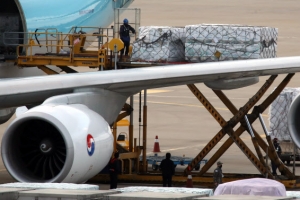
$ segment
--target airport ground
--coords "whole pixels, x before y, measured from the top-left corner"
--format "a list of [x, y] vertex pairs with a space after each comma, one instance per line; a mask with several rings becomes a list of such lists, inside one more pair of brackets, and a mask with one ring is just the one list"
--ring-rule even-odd
[[[300, 56], [300, 25], [299, 21], [300, 17], [300, 5], [298, 0], [269, 0], [261, 1], [257, 0], [247, 1], [225, 0], [207, 1], [191, 0], [187, 1], [177, 0], [153, 0], [149, 1], [145, 0], [135, 0], [130, 7], [133, 8], [141, 8], [141, 25], [146, 26], [154, 25], [159, 26], [181, 26], [204, 23], [213, 24], [236, 24], [275, 27], [279, 29], [277, 57]], [[148, 115], [147, 130], [148, 128], [147, 150], [149, 156], [152, 150], [155, 136], [159, 136], [160, 148], [163, 156], [166, 152], [170, 152], [172, 155], [192, 157], [196, 156], [199, 152], [220, 129], [219, 125], [215, 120], [198, 101], [188, 89], [186, 85], [163, 88], [148, 91]], [[259, 174], [257, 170], [234, 143], [224, 155], [219, 159], [224, 163], [223, 168], [223, 173], [252, 174]], [[259, 83], [249, 87], [235, 90], [223, 91], [238, 109], [255, 93], [268, 77], [261, 77]], [[198, 88], [217, 109], [227, 121], [233, 116], [213, 92], [203, 84], [197, 84]], [[138, 120], [139, 116], [138, 95], [134, 96], [134, 137], [138, 138], [142, 134], [142, 130], [139, 135], [139, 124]], [[1, 160], [0, 165], [0, 183], [15, 182], [7, 172]], [[300, 74], [296, 74], [287, 87], [300, 87]], [[266, 93], [262, 100], [277, 86], [284, 77], [283, 75], [279, 75], [275, 82]], [[254, 151], [250, 136], [245, 132], [241, 137], [246, 144]], [[262, 135], [264, 135], [260, 123], [256, 121], [253, 127]], [[226, 136], [206, 157], [208, 159], [227, 138]], [[0, 137], [2, 138], [3, 133], [9, 122], [0, 126]], [[268, 108], [263, 114], [264, 120], [268, 126]], [[297, 163], [296, 174], [300, 176], [300, 163]], [[212, 172], [215, 167], [214, 165], [208, 172]], [[102, 188], [107, 190], [106, 185], [102, 185]]]

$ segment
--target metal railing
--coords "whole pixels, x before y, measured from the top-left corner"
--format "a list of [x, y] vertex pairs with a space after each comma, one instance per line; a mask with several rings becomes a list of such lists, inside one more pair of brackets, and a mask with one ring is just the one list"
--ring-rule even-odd
[[[18, 56], [21, 53], [28, 55], [27, 49], [30, 47], [33, 53], [59, 53], [61, 48], [68, 48], [70, 49], [74, 47], [71, 43], [72, 38], [77, 38], [81, 36], [86, 36], [84, 46], [80, 46], [81, 49], [86, 48], [95, 48], [99, 49], [103, 45], [109, 42], [109, 38], [113, 36], [113, 28], [82, 27], [72, 27], [68, 34], [64, 34], [58, 31], [58, 30], [54, 28], [46, 29], [38, 29], [34, 32], [4, 32], [3, 37], [3, 42], [5, 46], [12, 47], [18, 49], [17, 52]], [[98, 31], [91, 34], [87, 34], [84, 30], [88, 29], [94, 30]], [[22, 47], [27, 47], [24, 49], [20, 48]], [[41, 47], [37, 49], [36, 47]], [[36, 50], [33, 50], [34, 47]]]

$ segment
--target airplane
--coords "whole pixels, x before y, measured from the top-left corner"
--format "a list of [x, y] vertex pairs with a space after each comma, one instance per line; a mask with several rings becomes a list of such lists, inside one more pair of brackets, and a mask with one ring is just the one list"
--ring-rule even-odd
[[[14, 62], [5, 62], [10, 58], [16, 55], [16, 45], [7, 47], [4, 41], [5, 37], [8, 37], [8, 44], [19, 44], [21, 42], [26, 43], [26, 33], [31, 32], [40, 31], [45, 32], [46, 29], [52, 30], [54, 29], [60, 32], [66, 33], [71, 30], [72, 27], [107, 27], [114, 22], [114, 8], [127, 8], [134, 0], [89, 0], [85, 1], [77, 0], [66, 0], [62, 1], [56, 0], [48, 0], [44, 1], [34, 0], [11, 0], [3, 2], [0, 8], [0, 78], [25, 77], [46, 75], [42, 71], [36, 68], [24, 68], [20, 69]], [[15, 112], [15, 108], [0, 109], [0, 123], [3, 123], [9, 119]], [[6, 32], [14, 32], [20, 35], [18, 39], [14, 39], [14, 33], [6, 35]], [[57, 71], [59, 69], [52, 67], [53, 70]]]
[[[129, 69], [84, 73], [2, 79], [0, 81], [0, 108], [3, 115], [0, 123], [4, 123], [14, 114], [15, 108], [19, 107], [16, 118], [8, 127], [2, 139], [1, 152], [3, 161], [7, 170], [18, 182], [51, 182], [84, 183], [103, 169], [108, 162], [113, 152], [113, 137], [109, 126], [115, 121], [128, 97], [142, 90], [147, 89], [196, 83], [204, 83], [210, 87], [223, 86], [217, 89], [233, 89], [250, 85], [258, 81], [257, 77], [278, 74], [300, 72], [300, 57], [281, 58], [237, 61], [231, 61], [212, 63], [202, 63], [153, 67], [149, 68]], [[112, 13], [114, 6], [121, 7], [127, 6], [130, 2], [125, 0], [110, 1], [104, 0], [72, 1], [68, 0], [60, 2], [56, 0], [42, 2], [31, 0], [8, 1], [5, 7], [9, 13], [16, 15], [22, 24], [18, 31], [33, 31], [37, 28], [55, 27], [64, 32], [66, 27], [71, 27], [75, 25], [93, 26], [97, 25], [105, 27], [112, 22]], [[297, 134], [299, 127], [292, 121], [297, 119], [297, 112], [291, 112], [289, 128], [293, 129], [293, 139], [299, 141]], [[13, 72], [11, 77], [22, 76], [24, 72], [17, 75]], [[297, 111], [300, 103], [296, 103], [294, 107]], [[20, 106], [26, 106], [31, 109], [24, 109]], [[9, 65], [5, 62], [1, 67]], [[41, 8], [47, 7], [47, 12]], [[71, 11], [66, 13], [66, 7]]]
[[[131, 69], [115, 70], [69, 74], [64, 74], [0, 80], [0, 109], [28, 105], [38, 105], [26, 111], [17, 112], [17, 117], [8, 127], [2, 139], [1, 151], [4, 164], [9, 173], [17, 180], [21, 182], [57, 182], [82, 183], [93, 177], [108, 163], [113, 151], [113, 137], [109, 126], [115, 121], [127, 98], [143, 89], [147, 89], [187, 84], [228, 80], [234, 80], [238, 78], [242, 78], [300, 72], [300, 57], [285, 57], [281, 58], [219, 62], [215, 63], [199, 63]], [[289, 128], [295, 129], [293, 138], [299, 141], [298, 131], [300, 127], [297, 123], [297, 112], [300, 108], [299, 97], [294, 102], [298, 102], [293, 116], [290, 117], [292, 123]]]

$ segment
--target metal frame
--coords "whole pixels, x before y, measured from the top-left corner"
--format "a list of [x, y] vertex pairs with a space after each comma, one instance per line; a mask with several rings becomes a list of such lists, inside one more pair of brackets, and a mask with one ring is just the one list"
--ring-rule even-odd
[[[284, 80], [280, 84], [273, 93], [268, 96], [261, 105], [255, 106], [255, 105], [274, 81], [277, 75], [272, 75], [258, 91], [243, 107], [238, 110], [226, 96], [222, 91], [214, 90], [215, 93], [234, 115], [227, 123], [223, 118], [198, 89], [193, 84], [187, 85], [192, 92], [204, 106], [212, 115], [220, 125], [222, 128], [216, 135], [203, 149], [194, 159], [189, 166], [185, 169], [184, 173], [187, 174], [189, 173], [188, 169], [193, 169], [197, 163], [207, 155], [226, 134], [230, 136], [201, 169], [198, 175], [199, 176], [203, 175], [222, 155], [234, 142], [248, 158], [259, 171], [263, 175], [269, 178], [275, 178], [270, 171], [265, 162], [261, 152], [260, 147], [268, 154], [270, 158], [278, 167], [280, 172], [290, 180], [295, 179], [295, 175], [281, 162], [276, 153], [270, 137], [267, 133], [266, 137], [268, 143], [267, 145], [260, 136], [251, 126], [251, 125], [259, 116], [274, 100], [280, 93], [292, 78], [294, 74], [288, 74]], [[240, 136], [244, 131], [248, 131], [252, 137], [252, 141], [256, 151], [258, 158], [255, 155], [240, 138]], [[232, 129], [239, 123], [242, 125], [235, 131]], [[253, 106], [254, 108], [251, 114], [247, 116], [247, 114]]]

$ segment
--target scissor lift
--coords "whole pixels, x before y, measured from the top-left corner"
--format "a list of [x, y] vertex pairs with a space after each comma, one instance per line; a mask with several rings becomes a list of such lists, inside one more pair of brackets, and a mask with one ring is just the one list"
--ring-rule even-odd
[[[205, 97], [194, 84], [186, 85], [195, 96], [216, 120], [221, 127], [220, 131], [217, 133], [189, 164], [182, 173], [177, 173], [173, 179], [176, 182], [184, 183], [188, 174], [193, 174], [193, 182], [213, 187], [211, 174], [206, 173], [212, 166], [227, 150], [234, 142], [259, 171], [261, 175], [251, 175], [245, 174], [237, 176], [228, 173], [224, 179], [225, 182], [235, 180], [242, 178], [261, 177], [265, 177], [277, 180], [281, 182], [288, 188], [295, 188], [300, 187], [300, 179], [285, 166], [278, 157], [263, 121], [261, 114], [276, 98], [295, 74], [288, 74], [280, 84], [261, 104], [257, 105], [258, 102], [277, 77], [276, 75], [271, 76], [250, 100], [242, 107], [237, 109], [225, 94], [220, 90], [212, 90], [233, 114], [231, 119], [226, 121], [217, 110]], [[114, 34], [108, 34], [109, 30], [113, 32], [113, 28], [109, 29], [104, 29], [92, 27], [75, 27], [67, 34], [63, 34], [52, 29], [41, 32], [27, 33], [28, 44], [18, 46], [18, 51], [17, 64], [22, 67], [35, 67], [37, 66], [48, 74], [56, 74], [46, 65], [55, 65], [68, 72], [75, 72], [68, 66], [86, 66], [91, 68], [108, 69], [115, 69], [114, 64], [113, 50], [117, 46], [123, 45], [117, 40], [112, 40]], [[133, 127], [131, 118], [129, 128], [129, 150], [120, 156], [123, 161], [123, 166], [127, 169], [127, 173], [119, 176], [119, 179], [128, 182], [161, 182], [161, 174], [156, 172], [149, 173], [147, 170], [146, 148], [147, 144], [145, 139], [143, 139], [143, 144], [139, 146], [133, 138]], [[188, 169], [194, 169], [222, 139], [227, 134], [229, 137], [213, 155], [207, 161], [199, 172], [192, 172]], [[127, 116], [131, 116], [133, 101], [131, 98], [131, 103], [124, 105], [123, 110], [120, 114], [113, 127], [113, 134], [116, 139], [117, 122]], [[274, 178], [264, 158], [263, 154], [268, 155], [268, 158], [276, 164], [282, 175]], [[260, 120], [266, 135], [266, 141], [262, 139], [259, 133], [250, 126], [256, 119]], [[250, 134], [256, 153], [252, 152], [248, 146], [240, 138], [241, 134], [246, 131]], [[147, 138], [147, 107], [146, 103], [143, 107], [143, 128], [143, 138]], [[97, 182], [109, 180], [108, 176], [99, 174], [91, 180]], [[134, 63], [135, 67], [155, 66], [158, 63], [138, 63]], [[92, 34], [85, 34], [85, 28], [92, 28], [98, 31]], [[139, 161], [139, 157], [142, 151], [142, 161]], [[135, 172], [131, 171], [135, 164]], [[239, 128], [234, 128], [239, 124]], [[252, 113], [248, 114], [251, 109]]]
[[[270, 137], [267, 132], [261, 116], [263, 112], [281, 92], [288, 83], [294, 74], [288, 74], [287, 76], [274, 91], [260, 105], [256, 105], [266, 91], [278, 76], [272, 75], [252, 98], [241, 108], [237, 109], [221, 90], [212, 90], [228, 108], [234, 116], [227, 122], [198, 89], [195, 85], [191, 84], [187, 85], [190, 90], [216, 120], [221, 127], [221, 129], [190, 163], [186, 168], [182, 174], [178, 174], [174, 177], [174, 181], [185, 182], [187, 174], [193, 173], [187, 169], [194, 169], [200, 161], [205, 159], [208, 154], [227, 133], [229, 137], [221, 146], [212, 157], [210, 157], [198, 173], [194, 173], [193, 181], [210, 186], [212, 179], [206, 179], [208, 173], [207, 172], [212, 166], [234, 142], [259, 171], [261, 177], [266, 177], [279, 180], [287, 187], [300, 187], [299, 180], [281, 161], [278, 157], [276, 153]], [[109, 64], [113, 57], [109, 58], [110, 46], [117, 47], [119, 41], [111, 40], [109, 42], [108, 36], [96, 33], [92, 34], [86, 34], [82, 30], [67, 34], [57, 33], [50, 33], [45, 32], [45, 41], [36, 43], [37, 41], [34, 37], [35, 33], [29, 34], [29, 43], [26, 45], [21, 45], [17, 48], [24, 48], [26, 53], [18, 55], [18, 65], [29, 67], [37, 66], [44, 70], [49, 70], [45, 65], [55, 65], [62, 68], [66, 68], [69, 66], [87, 66], [92, 68], [113, 69], [113, 65]], [[143, 142], [142, 146], [133, 145], [133, 128], [131, 123], [131, 130], [129, 133], [129, 151], [122, 154], [123, 165], [127, 170], [128, 174], [121, 175], [120, 179], [128, 182], [132, 181], [151, 182], [155, 181], [160, 182], [162, 177], [156, 172], [148, 174], [147, 167], [146, 148], [147, 144]], [[264, 158], [263, 153], [267, 155], [271, 161], [278, 165], [278, 168], [282, 175], [274, 178]], [[265, 131], [267, 142], [253, 129], [251, 125], [256, 119], [260, 119]], [[248, 146], [240, 138], [241, 134], [246, 131], [250, 133], [256, 153], [252, 152]], [[123, 109], [125, 112], [121, 113], [117, 120], [118, 121], [131, 114], [132, 109], [132, 105], [125, 104]], [[107, 177], [98, 174], [93, 180], [100, 181], [104, 181]], [[34, 48], [43, 48], [47, 51], [44, 53], [35, 53]], [[224, 181], [234, 180], [238, 178], [231, 174], [230, 178], [224, 178]], [[146, 121], [143, 130], [143, 138], [147, 138], [146, 129]], [[143, 118], [147, 118], [147, 106], [143, 106], [145, 110]], [[142, 162], [139, 161], [139, 155], [143, 151]], [[132, 171], [134, 165], [137, 173], [133, 174]], [[234, 129], [239, 122], [241, 124], [239, 128]], [[94, 49], [89, 50], [87, 43], [89, 47], [94, 46]], [[252, 114], [248, 113], [252, 108]]]
[[[295, 74], [288, 74], [270, 95], [258, 105], [256, 105], [277, 77], [277, 75], [272, 75], [254, 95], [241, 108], [237, 109], [225, 94], [220, 90], [212, 90], [233, 114], [231, 119], [226, 121], [217, 110], [205, 97], [195, 85], [191, 84], [187, 85], [187, 86], [195, 96], [216, 120], [221, 127], [220, 131], [216, 134], [189, 164], [182, 173], [178, 173], [174, 176], [173, 181], [179, 183], [185, 183], [188, 174], [192, 174], [194, 184], [205, 185], [213, 188], [212, 175], [207, 172], [212, 166], [227, 150], [234, 142], [258, 170], [261, 174], [226, 174], [223, 181], [227, 182], [246, 178], [263, 177], [274, 179], [284, 184], [286, 188], [300, 188], [300, 178], [293, 174], [287, 166], [285, 166], [279, 158], [275, 150], [272, 142], [261, 115], [265, 110], [275, 99], [286, 86], [294, 75]], [[119, 176], [119, 179], [126, 182], [138, 182], [161, 183], [161, 174], [158, 172], [147, 172], [144, 168], [139, 170], [137, 174], [123, 174]], [[272, 174], [263, 154], [265, 155], [278, 166], [281, 175], [275, 177]], [[248, 146], [243, 141], [240, 137], [243, 132], [247, 131], [250, 135], [256, 152], [252, 152]], [[261, 123], [266, 136], [266, 142], [251, 125], [256, 119], [259, 119]], [[227, 133], [229, 137], [213, 155], [209, 158], [206, 157], [211, 150], [217, 145]], [[109, 181], [108, 176], [99, 174], [92, 179], [92, 181]], [[201, 160], [207, 160], [198, 172], [188, 170], [196, 168], [197, 166]], [[241, 125], [237, 128], [234, 127], [239, 124]], [[252, 110], [250, 114], [247, 113]]]

